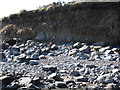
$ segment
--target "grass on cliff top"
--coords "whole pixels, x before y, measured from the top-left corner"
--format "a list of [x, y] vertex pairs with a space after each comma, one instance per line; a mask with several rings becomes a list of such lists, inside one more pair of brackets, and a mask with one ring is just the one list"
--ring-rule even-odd
[[[58, 3], [53, 2], [52, 4], [42, 6], [41, 8], [41, 6], [35, 10], [31, 10], [34, 11], [38, 10], [41, 11], [47, 11], [54, 8], [59, 7], [65, 7], [63, 6], [67, 7], [65, 6], [71, 6], [76, 5], [82, 3], [78, 1], [74, 1], [72, 2], [65, 3], [63, 2], [64, 3], [60, 2], [56, 2]], [[21, 10], [21, 11], [17, 13], [11, 14], [7, 17], [4, 17], [0, 19], [1, 20], [5, 19], [3, 18], [8, 18], [13, 16], [18, 15], [24, 12], [31, 12], [26, 10]]]

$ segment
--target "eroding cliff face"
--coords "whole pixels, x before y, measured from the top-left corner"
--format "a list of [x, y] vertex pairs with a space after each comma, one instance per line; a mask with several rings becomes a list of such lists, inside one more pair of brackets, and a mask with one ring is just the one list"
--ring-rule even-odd
[[106, 4], [105, 2], [103, 3], [77, 3], [73, 2], [75, 3], [70, 3], [63, 6], [62, 5], [61, 3], [54, 3], [50, 5], [42, 7], [39, 9], [31, 11], [23, 11], [18, 14], [13, 14], [8, 17], [3, 18], [2, 23], [2, 28], [0, 31], [4, 38], [5, 39], [16, 37], [20, 38], [23, 40], [32, 39], [40, 41], [47, 41], [64, 42], [77, 41], [90, 43], [99, 42], [104, 42], [107, 44], [119, 44], [120, 42], [119, 33], [120, 35], [120, 22], [119, 24], [120, 18], [119, 20], [120, 14], [120, 9], [119, 2], [113, 3], [107, 2]]

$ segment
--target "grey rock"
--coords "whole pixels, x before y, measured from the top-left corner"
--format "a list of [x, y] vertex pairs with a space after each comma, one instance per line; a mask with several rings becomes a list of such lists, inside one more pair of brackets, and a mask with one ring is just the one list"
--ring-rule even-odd
[[7, 58], [6, 57], [4, 53], [2, 52], [0, 52], [0, 60]]
[[22, 61], [26, 61], [26, 54], [22, 53], [24, 54], [20, 54], [19, 56], [19, 60]]
[[99, 52], [104, 52], [109, 49], [110, 49], [110, 46], [106, 46], [108, 47], [104, 47], [100, 49], [99, 48]]
[[74, 44], [73, 47], [74, 48], [78, 48], [82, 47], [82, 44], [79, 42], [78, 42]]
[[43, 32], [40, 32], [35, 38], [37, 40], [41, 40], [39, 41], [43, 40], [46, 40], [47, 39], [47, 35]]
[[49, 84], [48, 87], [50, 89], [55, 89], [55, 84]]
[[105, 53], [106, 54], [114, 54], [114, 51], [110, 50], [106, 50]]
[[14, 81], [13, 82], [8, 85], [7, 85], [6, 89], [11, 90], [15, 90], [19, 88], [21, 86], [17, 84], [19, 83]]
[[57, 67], [55, 66], [49, 65], [45, 65], [44, 67], [43, 65], [43, 70], [46, 71], [51, 71], [53, 72], [57, 71]]
[[46, 56], [45, 55], [41, 55], [40, 54], [39, 59], [46, 59]]
[[55, 86], [59, 88], [67, 88], [67, 86], [65, 82], [55, 82]]
[[108, 83], [110, 84], [106, 84], [108, 85], [104, 88], [107, 90], [116, 90], [120, 89], [117, 85], [113, 83]]
[[74, 77], [76, 81], [81, 82], [88, 82], [88, 78], [83, 76], [78, 76], [80, 77]]
[[68, 54], [69, 56], [76, 55], [78, 51], [77, 49], [73, 49], [71, 50], [70, 50]]
[[37, 60], [38, 58], [39, 60], [39, 55], [36, 53], [35, 53], [31, 55], [31, 59]]
[[64, 80], [60, 77], [61, 76], [56, 73], [53, 73], [49, 75], [48, 78], [49, 79], [54, 79], [56, 81], [62, 81]]
[[0, 46], [1, 47], [3, 47], [1, 49], [5, 50], [9, 48], [9, 44], [5, 43], [1, 43]]
[[75, 84], [75, 81], [71, 79], [67, 79], [63, 81], [67, 84], [67, 85], [71, 83]]
[[29, 84], [30, 84], [31, 80], [31, 78], [29, 77], [22, 77], [18, 79], [19, 84], [20, 86], [24, 86], [25, 84], [25, 86]]
[[82, 68], [83, 66], [83, 64], [82, 66], [79, 62], [76, 66]]
[[113, 81], [113, 77], [112, 79], [111, 74], [103, 74], [105, 75], [100, 75], [96, 80], [98, 81], [96, 82], [103, 83], [112, 83]]
[[37, 60], [30, 60], [29, 63], [31, 65], [38, 65], [39, 61]]
[[27, 40], [26, 43], [26, 45], [28, 45], [32, 43], [34, 41], [32, 40]]
[[53, 44], [51, 47], [51, 50], [58, 50], [58, 49], [57, 45]]
[[86, 53], [90, 53], [90, 47], [86, 45], [82, 46], [84, 47], [79, 48], [80, 52]]
[[86, 68], [96, 68], [98, 66], [87, 64], [86, 63]]
[[70, 75], [75, 76], [80, 76], [80, 72], [78, 71], [72, 71]]

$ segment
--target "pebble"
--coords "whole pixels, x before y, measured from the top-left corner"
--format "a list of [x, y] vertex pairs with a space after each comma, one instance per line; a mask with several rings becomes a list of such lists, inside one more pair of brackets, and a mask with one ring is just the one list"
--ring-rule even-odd
[[56, 66], [49, 65], [45, 65], [44, 67], [43, 65], [43, 70], [46, 71], [50, 71], [54, 72], [58, 69], [57, 68]]
[[57, 82], [59, 81], [55, 82], [55, 86], [59, 88], [67, 88], [67, 86], [65, 82]]
[[[98, 45], [87, 45], [85, 42], [84, 44], [79, 42], [59, 45], [50, 43], [50, 44], [46, 43], [34, 42], [33, 40], [29, 40], [25, 43], [21, 42], [21, 44], [17, 44], [10, 46], [9, 46], [0, 52], [0, 55], [3, 55], [3, 59], [0, 64], [1, 66], [0, 68], [2, 72], [0, 72], [0, 81], [2, 81], [4, 85], [3, 85], [2, 89], [4, 90], [4, 88], [11, 89], [19, 90], [20, 89], [31, 89], [36, 90], [49, 88], [50, 89], [68, 88], [72, 89], [81, 88], [90, 88], [96, 85], [98, 85], [94, 88], [97, 89], [112, 87], [120, 87], [120, 75], [119, 64], [118, 62], [120, 57], [119, 54], [119, 47], [104, 46]], [[8, 76], [8, 74], [13, 76], [12, 77]]]

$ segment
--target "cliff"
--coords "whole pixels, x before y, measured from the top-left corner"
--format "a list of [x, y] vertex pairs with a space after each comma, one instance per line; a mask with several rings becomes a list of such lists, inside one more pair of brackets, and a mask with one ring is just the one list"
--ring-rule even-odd
[[60, 3], [55, 3], [45, 6], [41, 7], [38, 9], [30, 11], [22, 10], [20, 13], [16, 14], [12, 14], [8, 17], [4, 17], [2, 20], [2, 29], [0, 30], [1, 34], [4, 38], [4, 40], [15, 37], [20, 38], [24, 41], [31, 39], [41, 41], [51, 41], [63, 43], [73, 41], [77, 41], [89, 43], [102, 42], [106, 43], [107, 44], [117, 44], [117, 46], [120, 42], [119, 33], [120, 35], [120, 3], [118, 2], [87, 2], [81, 3], [74, 2], [63, 5]]

